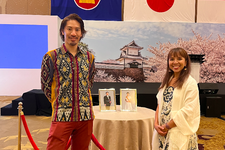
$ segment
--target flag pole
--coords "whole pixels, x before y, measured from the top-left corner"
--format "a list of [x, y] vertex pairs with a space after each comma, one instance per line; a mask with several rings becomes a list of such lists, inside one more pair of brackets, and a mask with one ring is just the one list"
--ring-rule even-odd
[[195, 0], [195, 23], [197, 23], [197, 16], [198, 4], [198, 0]]

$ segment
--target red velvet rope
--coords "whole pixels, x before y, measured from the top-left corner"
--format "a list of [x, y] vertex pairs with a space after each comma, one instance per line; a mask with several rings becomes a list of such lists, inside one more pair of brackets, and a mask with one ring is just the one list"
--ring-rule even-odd
[[[97, 140], [93, 134], [92, 134], [91, 138], [92, 140], [95, 144], [100, 150], [105, 150], [105, 149]], [[71, 143], [71, 137], [68, 142], [65, 150], [69, 150], [67, 149], [70, 147]]]
[[[21, 115], [21, 118], [26, 132], [31, 144], [32, 144], [32, 145], [34, 149], [35, 150], [39, 150], [32, 137], [29, 130], [26, 122], [25, 117], [24, 115]], [[105, 150], [105, 149], [97, 140], [93, 134], [92, 134], [91, 138], [92, 140], [95, 144], [100, 150]], [[70, 138], [66, 146], [66, 149], [64, 150], [68, 150], [69, 146], [70, 148], [71, 142], [71, 138]]]
[[66, 149], [64, 150], [68, 150], [69, 146], [70, 148], [71, 142], [71, 138], [70, 138], [66, 146]]
[[21, 115], [21, 118], [26, 132], [31, 144], [32, 144], [32, 145], [34, 149], [35, 150], [39, 150], [32, 137], [29, 130], [26, 122], [25, 117], [24, 115]]
[[92, 134], [91, 138], [92, 140], [95, 144], [100, 150], [105, 150], [105, 149], [97, 140], [93, 134]]

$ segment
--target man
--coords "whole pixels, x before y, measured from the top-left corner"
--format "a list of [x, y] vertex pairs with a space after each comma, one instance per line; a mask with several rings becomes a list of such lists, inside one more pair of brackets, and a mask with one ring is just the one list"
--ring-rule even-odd
[[106, 95], [104, 97], [104, 105], [106, 106], [110, 106], [111, 104], [111, 97], [109, 96], [109, 92], [106, 92]]
[[78, 46], [79, 41], [83, 38], [86, 32], [83, 21], [77, 14], [71, 14], [62, 20], [60, 28], [60, 35], [64, 43], [60, 48], [47, 52], [43, 58], [41, 70], [41, 83], [42, 89], [48, 99], [52, 105], [52, 122], [50, 130], [48, 139], [47, 150], [61, 150], [65, 149], [69, 139], [71, 136], [71, 150], [88, 150], [88, 146], [91, 138], [94, 115], [93, 112], [92, 103], [91, 88], [93, 84], [93, 80], [95, 71], [94, 55], [87, 50]]

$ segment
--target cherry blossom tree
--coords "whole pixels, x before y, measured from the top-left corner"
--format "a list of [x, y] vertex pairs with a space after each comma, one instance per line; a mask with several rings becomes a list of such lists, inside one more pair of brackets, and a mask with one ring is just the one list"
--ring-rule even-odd
[[96, 82], [135, 82], [135, 80], [130, 77], [126, 76], [120, 77], [117, 79], [112, 75], [110, 75], [107, 73], [105, 73], [105, 70], [97, 70], [96, 73], [94, 80]]
[[131, 78], [126, 76], [123, 77], [119, 77], [119, 81], [122, 82], [134, 82], [136, 81]]
[[224, 78], [225, 72], [225, 36], [224, 34], [222, 38], [219, 34], [216, 39], [212, 39], [212, 34], [208, 36], [203, 36], [203, 37], [199, 34], [193, 31], [194, 37], [188, 40], [184, 40], [181, 38], [179, 38], [176, 43], [169, 43], [171, 42], [163, 43], [156, 43], [160, 46], [154, 47], [150, 45], [149, 46], [148, 51], [155, 55], [152, 57], [148, 57], [148, 60], [144, 61], [150, 66], [154, 66], [158, 68], [156, 72], [151, 72], [150, 70], [152, 69], [144, 69], [144, 75], [147, 77], [146, 82], [161, 82], [166, 70], [166, 61], [167, 55], [170, 49], [177, 47], [181, 47], [185, 49], [185, 51], [186, 49], [188, 54], [200, 54], [205, 55], [204, 57], [204, 61], [201, 65], [200, 72], [200, 82], [218, 83], [219, 82], [225, 83], [225, 76]]
[[97, 70], [95, 75], [94, 82], [116, 82], [115, 78], [111, 75], [108, 75], [107, 72], [106, 74], [104, 70]]

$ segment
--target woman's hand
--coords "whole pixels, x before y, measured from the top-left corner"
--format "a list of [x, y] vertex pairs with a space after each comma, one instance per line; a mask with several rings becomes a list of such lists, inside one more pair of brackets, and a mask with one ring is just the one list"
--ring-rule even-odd
[[164, 131], [167, 132], [168, 132], [169, 129], [167, 128], [166, 124], [165, 124], [160, 127], [164, 128]]
[[168, 129], [167, 129], [164, 127], [159, 125], [155, 125], [155, 128], [159, 135], [164, 136], [168, 133]]

